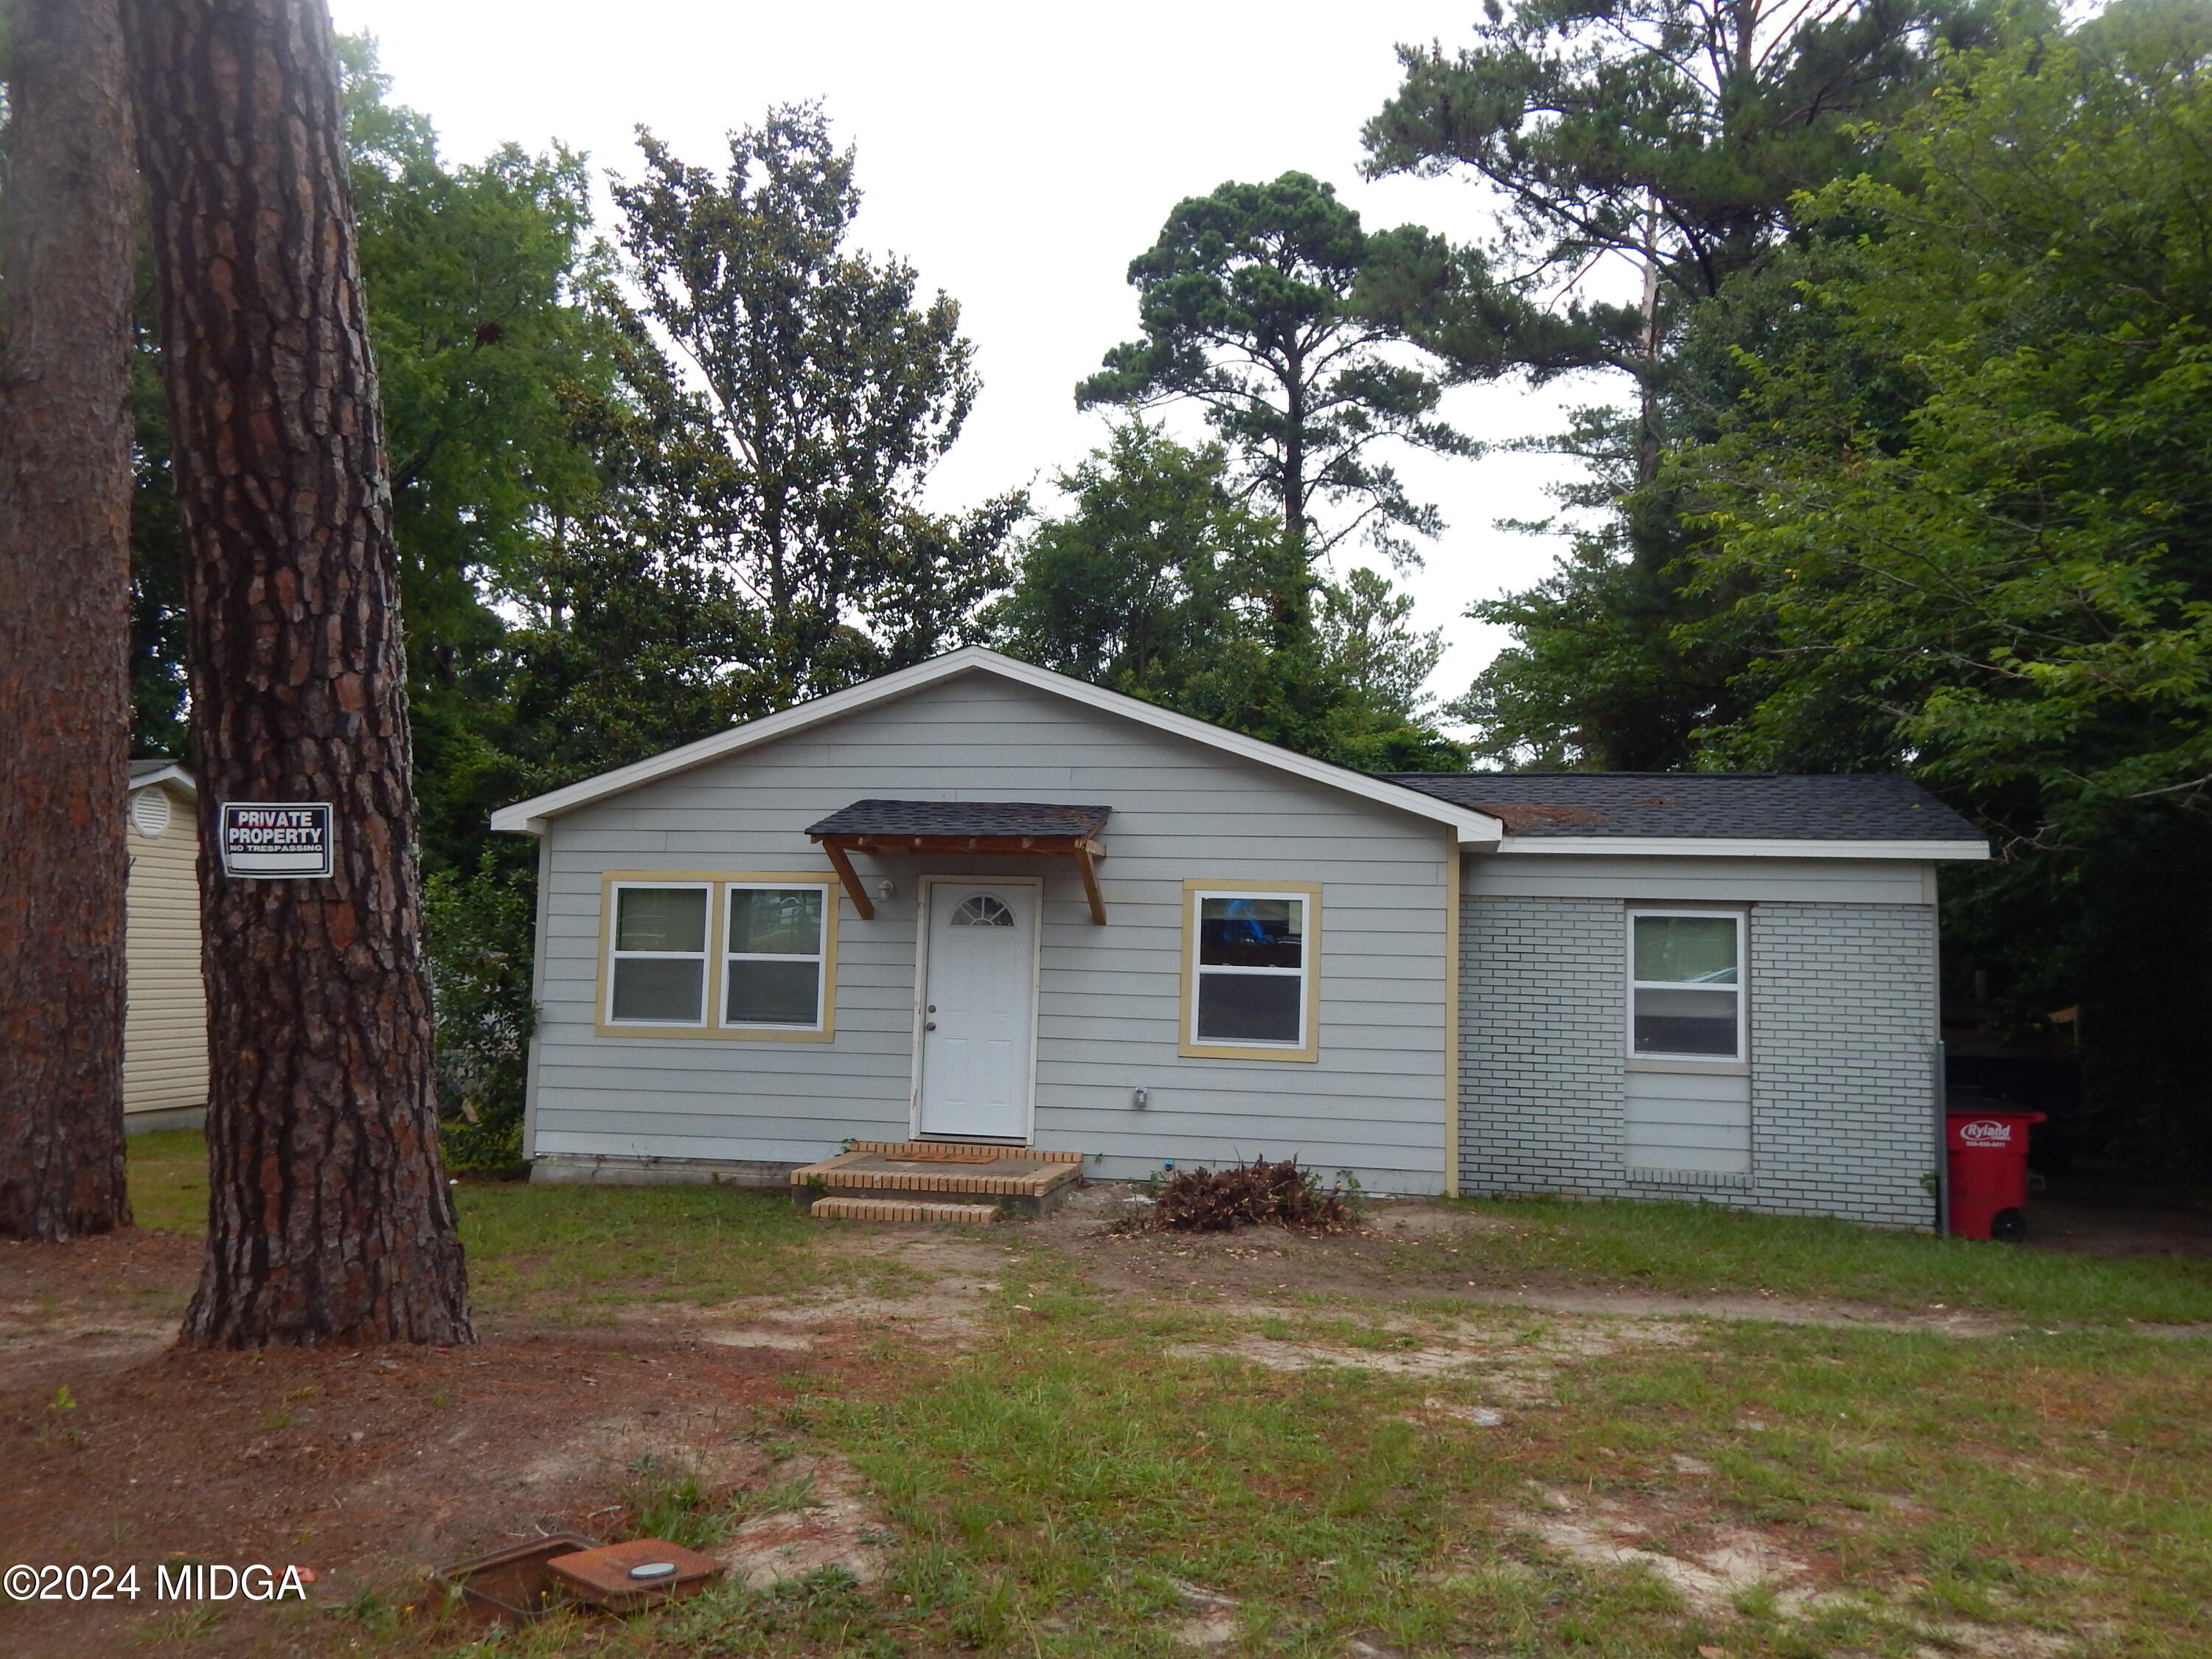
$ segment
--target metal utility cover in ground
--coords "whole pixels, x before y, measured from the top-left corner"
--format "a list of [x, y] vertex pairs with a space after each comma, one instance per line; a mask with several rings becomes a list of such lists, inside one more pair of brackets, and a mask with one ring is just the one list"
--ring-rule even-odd
[[[663, 1540], [645, 1538], [553, 1558], [546, 1565], [574, 1597], [610, 1610], [621, 1611], [696, 1593], [722, 1572], [720, 1562]], [[632, 1577], [633, 1571], [658, 1566], [675, 1569], [643, 1580]]]

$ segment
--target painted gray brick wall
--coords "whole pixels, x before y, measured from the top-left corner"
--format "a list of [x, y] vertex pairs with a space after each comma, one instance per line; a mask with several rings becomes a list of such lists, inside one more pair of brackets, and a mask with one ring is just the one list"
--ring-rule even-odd
[[1933, 1216], [1922, 1177], [1933, 1165], [1931, 1109], [1936, 1000], [1936, 917], [1928, 905], [1767, 902], [1749, 906], [1748, 947], [1753, 1168], [1749, 1177], [1640, 1180], [1624, 1163], [1626, 902], [1622, 899], [1471, 895], [1463, 902], [1461, 1149], [1465, 1193], [1711, 1200], [1772, 1212], [1838, 1216], [1863, 1222], [1923, 1228]]
[[1860, 1221], [1910, 1226], [1930, 1225], [1935, 1205], [1921, 1178], [1934, 1168], [1934, 1043], [1937, 1031], [1936, 911], [1925, 906], [1786, 903], [1756, 906], [1751, 912], [1749, 963], [1752, 1030], [1753, 1161], [1758, 1207], [1781, 1212], [1842, 1215]]
[[1468, 1194], [1613, 1192], [1620, 1185], [1623, 1132], [1622, 1014], [1624, 907], [1617, 899], [1470, 897], [1463, 900], [1462, 1026], [1462, 1191]]

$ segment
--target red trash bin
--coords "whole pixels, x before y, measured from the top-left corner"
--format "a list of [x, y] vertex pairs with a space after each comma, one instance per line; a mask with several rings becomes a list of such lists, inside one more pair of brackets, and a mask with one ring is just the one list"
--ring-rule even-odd
[[2021, 1110], [1952, 1110], [1948, 1113], [1948, 1171], [1949, 1191], [1949, 1230], [1952, 1237], [2018, 1242], [2025, 1237], [2024, 1207], [2027, 1194], [2029, 1126], [2046, 1121], [2045, 1113]]

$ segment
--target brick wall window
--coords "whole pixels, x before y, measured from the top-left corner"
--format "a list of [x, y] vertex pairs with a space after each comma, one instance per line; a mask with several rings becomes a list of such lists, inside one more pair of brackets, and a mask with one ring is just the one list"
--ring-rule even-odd
[[1743, 916], [1729, 913], [1638, 910], [1631, 913], [1630, 1052], [1637, 1056], [1733, 1060], [1743, 1060]]

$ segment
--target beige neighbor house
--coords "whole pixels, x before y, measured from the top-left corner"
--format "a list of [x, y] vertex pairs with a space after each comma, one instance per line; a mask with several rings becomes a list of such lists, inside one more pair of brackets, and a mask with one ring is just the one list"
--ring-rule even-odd
[[197, 866], [196, 789], [191, 776], [172, 761], [155, 759], [132, 762], [127, 806], [130, 862], [127, 891], [127, 1004], [124, 1081], [126, 1128], [131, 1132], [197, 1125], [204, 1116], [207, 1098], [208, 1060]]

